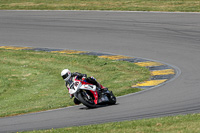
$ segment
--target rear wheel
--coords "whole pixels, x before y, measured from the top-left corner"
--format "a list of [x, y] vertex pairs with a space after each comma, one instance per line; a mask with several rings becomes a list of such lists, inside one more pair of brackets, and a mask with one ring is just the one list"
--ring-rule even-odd
[[89, 108], [94, 108], [98, 106], [94, 103], [94, 102], [93, 98], [88, 95], [86, 91], [83, 91], [79, 92], [77, 96], [80, 102]]
[[108, 97], [109, 99], [109, 104], [112, 105], [116, 104], [116, 98], [112, 92], [113, 91], [111, 91]]

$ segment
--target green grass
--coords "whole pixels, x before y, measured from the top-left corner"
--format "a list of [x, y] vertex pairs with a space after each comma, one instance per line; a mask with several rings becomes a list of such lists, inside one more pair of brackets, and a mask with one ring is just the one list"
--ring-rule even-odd
[[0, 90], [0, 117], [26, 113], [63, 107], [70, 106], [74, 105], [72, 101], [69, 97], [68, 91], [65, 87], [64, 80], [61, 78], [60, 73], [64, 68], [67, 68], [74, 72], [78, 71], [79, 72], [88, 74], [88, 76], [94, 76], [102, 85], [107, 87], [114, 92], [115, 95], [118, 96], [139, 91], [141, 89], [135, 89], [131, 88], [131, 85], [146, 80], [150, 77], [150, 73], [146, 68], [140, 67], [132, 63], [121, 61], [115, 61], [107, 59], [101, 59], [96, 56], [80, 55], [71, 55], [55, 53], [46, 52], [42, 52], [19, 50], [10, 50], [0, 49]]
[[0, 3], [0, 10], [111, 10], [142, 11], [168, 11], [187, 12], [199, 12], [200, 10], [200, 0], [1, 0]]
[[190, 115], [178, 116], [158, 118], [149, 119], [137, 120], [131, 121], [117, 122], [102, 124], [85, 126], [71, 127], [64, 128], [58, 129], [43, 130], [37, 131], [31, 131], [27, 133], [41, 133], [45, 132], [58, 133], [66, 133], [64, 132], [71, 133], [199, 133], [200, 131], [200, 114], [192, 114]]

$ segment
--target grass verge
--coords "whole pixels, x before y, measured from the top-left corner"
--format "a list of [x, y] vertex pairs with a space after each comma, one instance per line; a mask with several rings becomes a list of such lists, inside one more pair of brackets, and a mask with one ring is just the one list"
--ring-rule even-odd
[[190, 12], [199, 12], [200, 10], [200, 1], [198, 0], [1, 0], [0, 3], [0, 10], [111, 10], [142, 11], [165, 11]]
[[131, 121], [117, 122], [102, 124], [85, 126], [71, 127], [56, 129], [45, 130], [33, 131], [27, 132], [30, 133], [41, 133], [45, 132], [58, 133], [66, 133], [64, 132], [71, 133], [80, 133], [78, 132], [85, 133], [91, 133], [89, 132], [98, 133], [147, 133], [195, 133], [199, 133], [200, 131], [200, 114], [192, 114], [190, 115], [178, 116], [174, 116], [159, 118], [148, 119], [138, 120]]
[[10, 50], [0, 49], [0, 90], [0, 117], [20, 114], [63, 107], [70, 106], [74, 105], [72, 101], [69, 97], [68, 92], [60, 75], [60, 72], [65, 68], [67, 68], [74, 72], [78, 71], [79, 72], [88, 74], [88, 76], [93, 76], [103, 85], [109, 88], [113, 91], [116, 96], [122, 95], [135, 92], [140, 91], [139, 89], [135, 89], [131, 88], [131, 85], [146, 80], [150, 77], [150, 73], [146, 68], [140, 67], [132, 63], [121, 61], [115, 61], [107, 59], [101, 59], [96, 56], [81, 55], [71, 54], [71, 55], [55, 53], [45, 52], [41, 52], [21, 50]]

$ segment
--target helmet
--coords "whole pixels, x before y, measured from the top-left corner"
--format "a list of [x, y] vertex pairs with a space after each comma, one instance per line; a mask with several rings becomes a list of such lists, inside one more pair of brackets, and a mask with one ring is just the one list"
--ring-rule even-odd
[[63, 71], [62, 69], [61, 75], [63, 79], [67, 82], [70, 78], [71, 77], [71, 73], [68, 69], [64, 69]]

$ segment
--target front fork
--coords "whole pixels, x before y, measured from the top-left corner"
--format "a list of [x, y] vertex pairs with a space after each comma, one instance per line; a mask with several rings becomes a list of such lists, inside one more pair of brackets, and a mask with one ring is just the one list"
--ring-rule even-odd
[[84, 91], [86, 90], [80, 90], [73, 95], [78, 99], [78, 93], [83, 93], [79, 91], [83, 91], [84, 96], [88, 98], [86, 99], [92, 99], [96, 105], [97, 103], [98, 105], [98, 95], [97, 91], [93, 91], [89, 90], [93, 95], [94, 99], [86, 92]]

